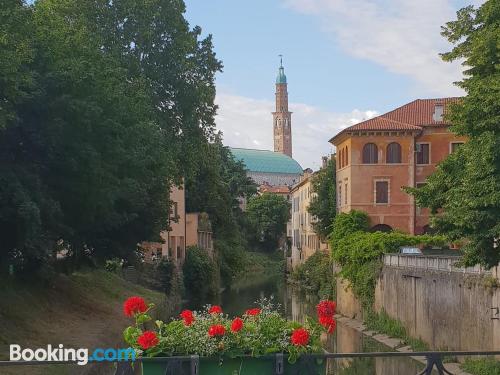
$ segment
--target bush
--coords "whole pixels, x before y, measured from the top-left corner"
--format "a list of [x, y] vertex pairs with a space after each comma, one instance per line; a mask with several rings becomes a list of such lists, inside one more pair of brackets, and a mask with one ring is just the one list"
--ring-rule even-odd
[[348, 213], [341, 213], [336, 216], [333, 225], [333, 229], [331, 234], [329, 238], [332, 243], [336, 243], [347, 236], [353, 233], [360, 231], [368, 231], [369, 227], [369, 217], [365, 212], [353, 210]]
[[416, 245], [442, 245], [445, 241], [444, 237], [427, 235], [413, 236], [398, 232], [367, 232], [369, 225], [369, 219], [366, 213], [359, 211], [337, 214], [330, 240], [333, 261], [341, 266], [340, 276], [348, 281], [352, 290], [365, 308], [371, 307], [373, 303], [376, 280], [382, 266], [381, 257], [385, 253], [398, 252], [401, 246]]
[[214, 295], [218, 290], [216, 272], [217, 274], [217, 268], [215, 262], [210, 257], [207, 252], [194, 246], [186, 249], [186, 258], [183, 267], [184, 284], [186, 292], [193, 297], [201, 298], [210, 295]]
[[333, 274], [332, 262], [328, 253], [317, 251], [302, 264], [294, 270], [291, 276], [292, 280], [296, 282], [301, 286], [317, 294], [324, 299], [335, 298], [335, 280]]
[[230, 286], [237, 275], [241, 273], [245, 268], [245, 253], [241, 244], [236, 241], [231, 241], [220, 239], [214, 242], [214, 246], [218, 258], [218, 262], [220, 270], [220, 275], [223, 285]]
[[116, 273], [122, 268], [123, 264], [123, 259], [117, 258], [112, 258], [114, 259], [106, 260], [106, 261], [104, 266], [105, 270], [109, 272]]

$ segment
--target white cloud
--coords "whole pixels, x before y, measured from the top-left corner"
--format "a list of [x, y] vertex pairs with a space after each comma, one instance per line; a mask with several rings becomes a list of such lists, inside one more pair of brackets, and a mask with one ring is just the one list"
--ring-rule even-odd
[[442, 61], [438, 54], [449, 50], [451, 46], [440, 34], [440, 27], [457, 16], [451, 0], [286, 0], [282, 0], [286, 6], [299, 12], [319, 18], [324, 31], [331, 34], [336, 42], [348, 53], [355, 57], [372, 61], [386, 68], [391, 72], [411, 77], [416, 83], [416, 92], [435, 96], [462, 95], [463, 91], [451, 84], [461, 78], [461, 63], [447, 63]]
[[[290, 103], [289, 107], [292, 112], [292, 129], [293, 157], [305, 168], [309, 167], [317, 170], [321, 163], [321, 156], [330, 154], [333, 149], [328, 140], [342, 129], [358, 122], [379, 115], [375, 110], [361, 110], [355, 109], [348, 113], [335, 113], [302, 103]], [[216, 99], [219, 109], [216, 119], [217, 127], [224, 135], [224, 144], [235, 147], [265, 149], [273, 150], [272, 112], [274, 107], [274, 101], [260, 100], [219, 92]]]

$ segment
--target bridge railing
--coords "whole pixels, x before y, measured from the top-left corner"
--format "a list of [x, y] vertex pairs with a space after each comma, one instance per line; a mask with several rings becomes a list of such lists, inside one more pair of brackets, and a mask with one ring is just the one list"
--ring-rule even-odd
[[[423, 352], [377, 352], [355, 353], [331, 353], [313, 354], [301, 355], [300, 360], [306, 363], [311, 360], [324, 359], [387, 358], [425, 358], [425, 368], [416, 375], [431, 375], [435, 369], [439, 375], [454, 375], [443, 366], [443, 358], [456, 357], [500, 356], [500, 351], [425, 351]], [[165, 366], [163, 375], [204, 375], [199, 369], [200, 357], [196, 355], [190, 356], [180, 356], [176, 357], [137, 359], [132, 367], [132, 362], [122, 361], [117, 361], [115, 375], [135, 375], [140, 368], [137, 364], [143, 361], [156, 362], [162, 363]], [[12, 367], [55, 365], [73, 365], [77, 362], [60, 362], [53, 361], [49, 362], [29, 361], [0, 361], [0, 374], [1, 368]], [[266, 360], [273, 359], [275, 362], [275, 370], [267, 374], [259, 374], [262, 375], [285, 375], [283, 363], [287, 360], [285, 355], [281, 354], [275, 354], [259, 357]]]

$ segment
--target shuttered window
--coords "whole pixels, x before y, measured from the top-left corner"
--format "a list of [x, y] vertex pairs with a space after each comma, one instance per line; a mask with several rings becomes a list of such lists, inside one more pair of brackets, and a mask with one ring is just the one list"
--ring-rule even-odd
[[429, 164], [430, 162], [430, 146], [429, 144], [421, 143], [422, 144], [417, 144], [417, 152], [416, 154], [417, 164]]
[[376, 187], [375, 185], [376, 191], [375, 195], [376, 197], [376, 203], [388, 203], [388, 181], [376, 181]]
[[401, 147], [399, 143], [393, 142], [387, 146], [386, 161], [388, 163], [401, 163]]
[[374, 164], [378, 163], [378, 149], [376, 145], [372, 143], [369, 143], [364, 145], [363, 150], [362, 160], [363, 164]]

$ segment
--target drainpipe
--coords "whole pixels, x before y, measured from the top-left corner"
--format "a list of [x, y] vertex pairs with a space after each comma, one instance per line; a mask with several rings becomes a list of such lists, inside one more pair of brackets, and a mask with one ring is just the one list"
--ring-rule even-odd
[[[411, 175], [410, 187], [416, 187], [416, 154], [417, 150], [416, 145], [416, 134], [413, 133], [412, 144], [413, 149], [411, 155], [411, 170], [410, 177]], [[411, 225], [411, 234], [415, 235], [416, 223], [416, 205], [415, 198], [412, 194], [410, 197], [411, 211], [412, 220]]]

